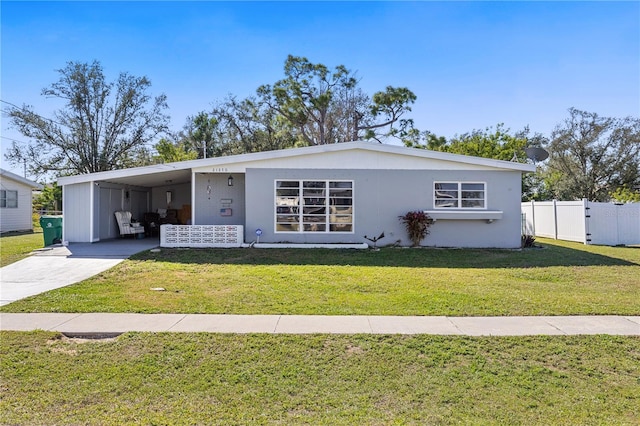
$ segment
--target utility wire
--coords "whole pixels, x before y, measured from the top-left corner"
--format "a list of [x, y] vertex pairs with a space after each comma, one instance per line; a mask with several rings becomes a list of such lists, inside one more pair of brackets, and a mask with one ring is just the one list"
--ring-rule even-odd
[[0, 135], [0, 138], [8, 140], [13, 142], [22, 143], [27, 143], [27, 142], [19, 140], [18, 140], [4, 136]]
[[11, 106], [20, 110], [36, 116], [42, 119], [58, 125], [70, 128], [66, 125], [58, 122], [49, 118], [44, 117], [36, 113], [25, 108], [26, 107], [21, 107], [13, 103], [0, 99], [0, 102]]

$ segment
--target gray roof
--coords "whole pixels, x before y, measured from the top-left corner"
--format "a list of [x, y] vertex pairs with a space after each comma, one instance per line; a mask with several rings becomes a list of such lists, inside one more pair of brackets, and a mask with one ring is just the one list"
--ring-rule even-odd
[[20, 176], [4, 169], [0, 169], [0, 176], [19, 182], [32, 188], [41, 190], [43, 189], [43, 185]]

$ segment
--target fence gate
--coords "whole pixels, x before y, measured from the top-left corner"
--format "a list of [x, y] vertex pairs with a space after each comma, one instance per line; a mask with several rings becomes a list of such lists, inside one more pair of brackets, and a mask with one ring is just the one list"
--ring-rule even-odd
[[588, 203], [588, 212], [587, 221], [590, 243], [602, 245], [635, 245], [640, 244], [640, 203], [625, 204], [595, 203]]
[[640, 203], [620, 204], [589, 202], [585, 200], [581, 201], [562, 201], [530, 202], [522, 203], [523, 225], [523, 233], [542, 237], [579, 242], [586, 244], [609, 245], [640, 245]]

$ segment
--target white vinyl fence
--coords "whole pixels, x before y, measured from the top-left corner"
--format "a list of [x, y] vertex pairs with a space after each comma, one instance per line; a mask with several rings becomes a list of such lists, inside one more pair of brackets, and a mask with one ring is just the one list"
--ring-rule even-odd
[[605, 245], [640, 245], [640, 203], [621, 204], [590, 202], [585, 199], [581, 201], [566, 201], [526, 202], [521, 204], [523, 220], [522, 234], [579, 242], [586, 244]]

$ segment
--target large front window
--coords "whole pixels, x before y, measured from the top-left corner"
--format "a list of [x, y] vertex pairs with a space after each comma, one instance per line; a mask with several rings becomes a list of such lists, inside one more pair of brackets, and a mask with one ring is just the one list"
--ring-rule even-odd
[[276, 232], [353, 232], [353, 181], [313, 180], [276, 180], [275, 185]]
[[469, 182], [434, 182], [434, 208], [438, 208], [442, 209], [449, 208], [458, 208], [456, 209], [469, 208], [482, 209], [486, 208], [486, 194], [485, 183]]
[[0, 190], [0, 208], [18, 208], [18, 195], [17, 191], [13, 190]]

